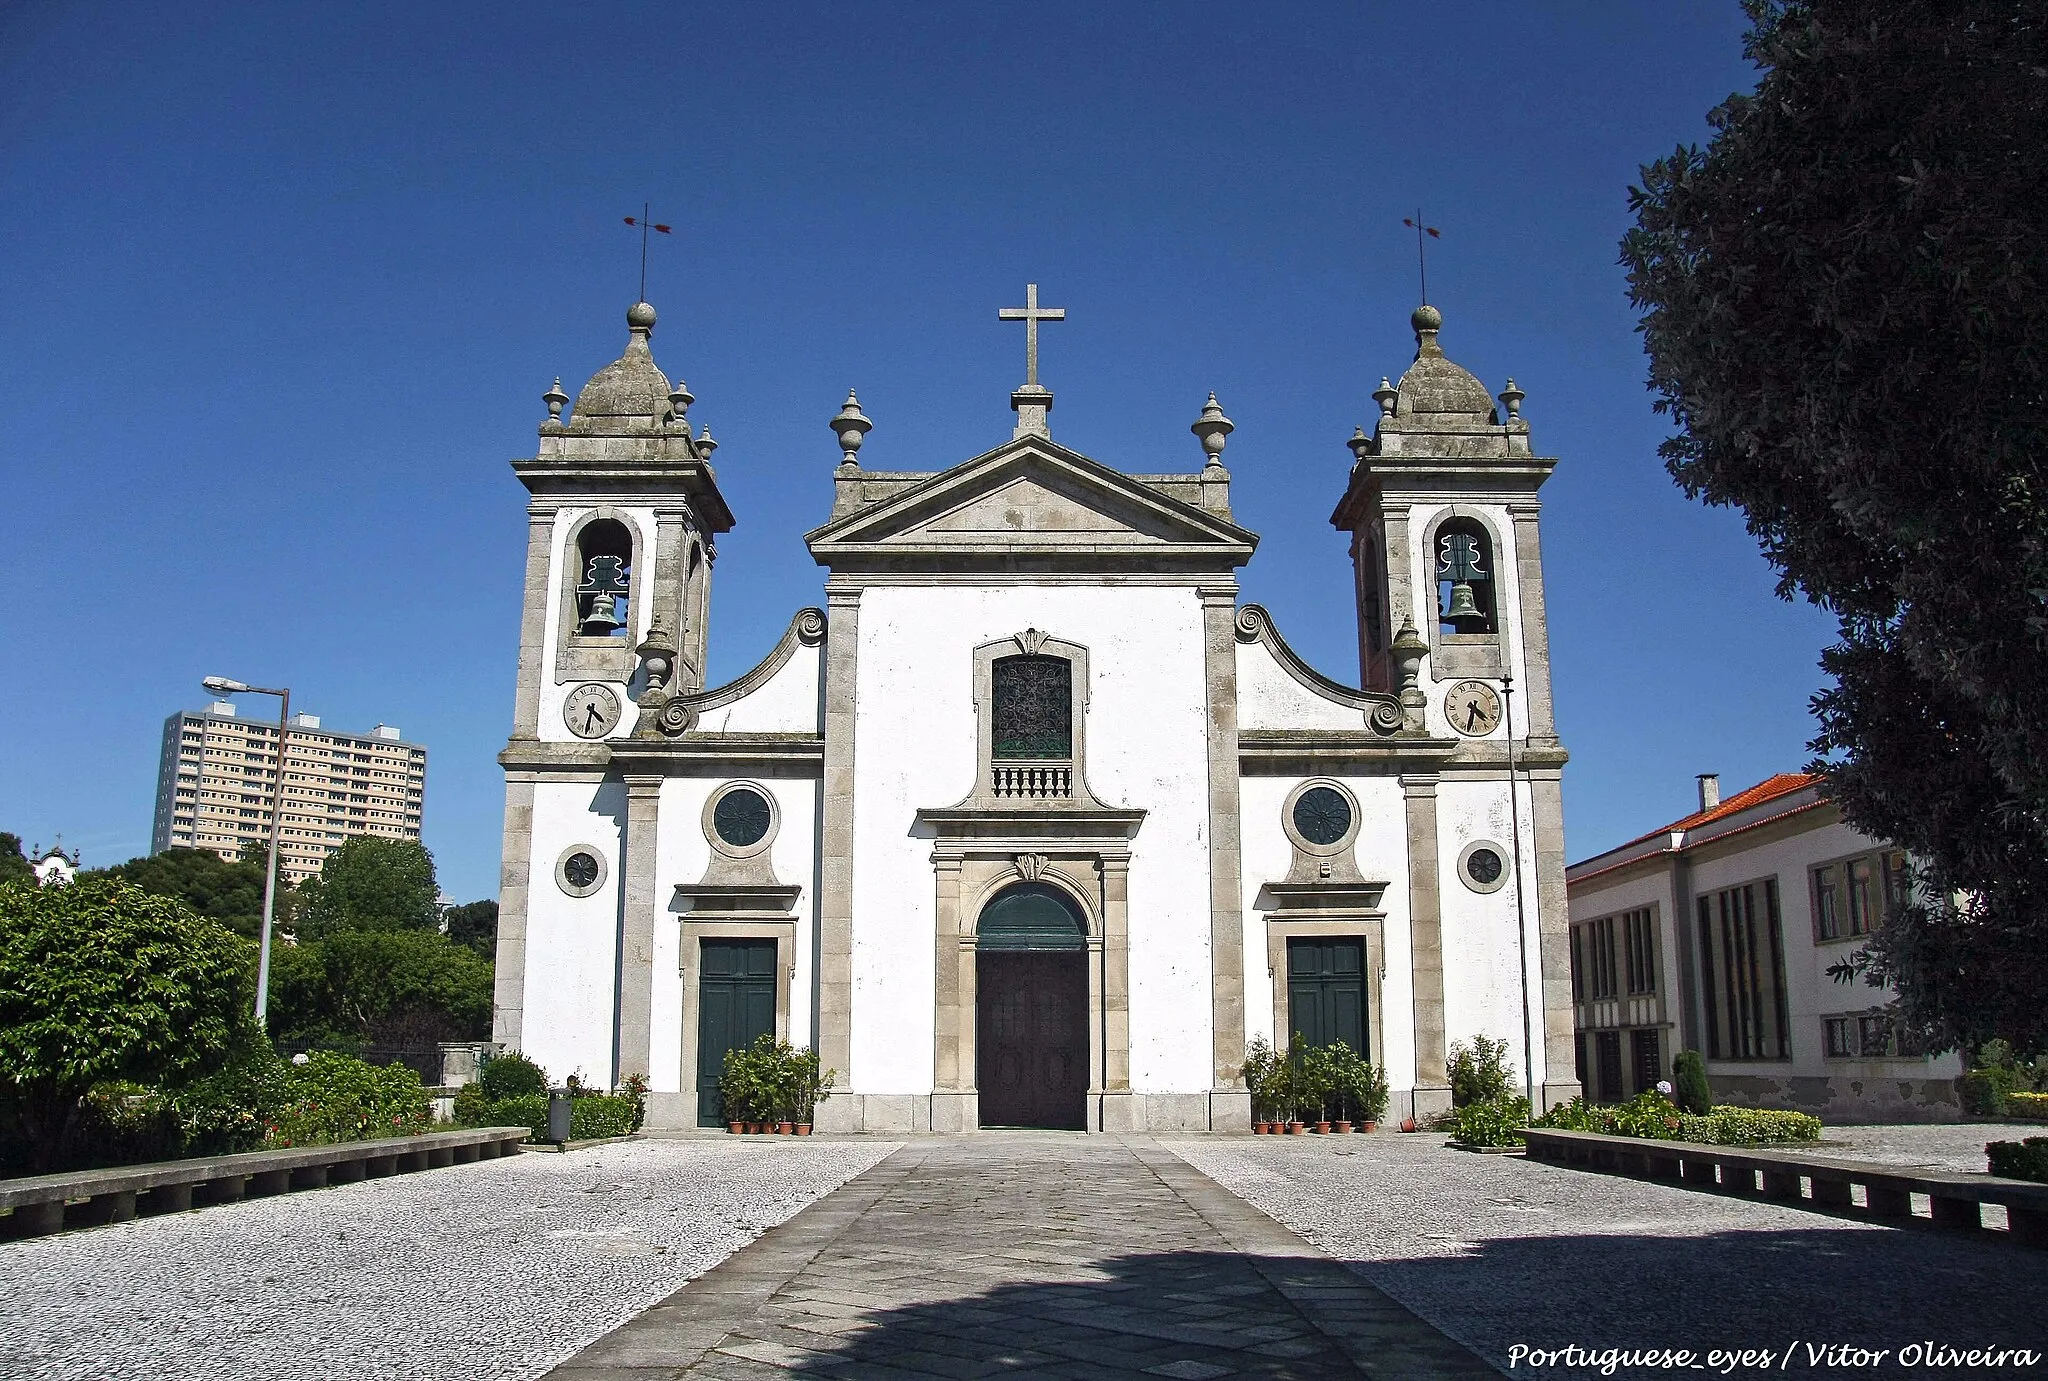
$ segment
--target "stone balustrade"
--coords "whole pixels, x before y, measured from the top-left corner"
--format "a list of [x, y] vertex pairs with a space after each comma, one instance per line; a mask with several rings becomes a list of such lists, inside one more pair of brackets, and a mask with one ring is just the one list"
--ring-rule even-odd
[[1073, 770], [1070, 762], [1032, 761], [1028, 762], [995, 762], [991, 767], [992, 792], [996, 797], [1034, 799], [1067, 799], [1073, 796]]
[[20, 1238], [242, 1199], [476, 1161], [514, 1153], [532, 1131], [524, 1127], [491, 1127], [427, 1133], [415, 1136], [266, 1151], [0, 1180], [0, 1237]]
[[1865, 1192], [1863, 1211], [1875, 1220], [1913, 1218], [1912, 1195], [1927, 1195], [1935, 1225], [1981, 1231], [1983, 1204], [2004, 1206], [2013, 1241], [2048, 1247], [2048, 1184], [1971, 1174], [1954, 1173], [1779, 1152], [1767, 1147], [1739, 1147], [1624, 1137], [1572, 1131], [1531, 1128], [1524, 1132], [1528, 1158], [1560, 1165], [1659, 1180], [1830, 1211], [1854, 1211], [1853, 1186]]

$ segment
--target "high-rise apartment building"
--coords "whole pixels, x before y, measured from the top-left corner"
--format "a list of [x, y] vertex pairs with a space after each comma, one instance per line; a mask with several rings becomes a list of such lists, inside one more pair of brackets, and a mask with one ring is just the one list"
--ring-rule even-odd
[[[417, 840], [420, 835], [426, 748], [401, 740], [398, 729], [380, 724], [364, 735], [324, 730], [317, 716], [297, 713], [287, 723], [280, 842], [280, 875], [291, 884], [317, 874], [325, 859], [351, 834]], [[220, 700], [197, 712], [175, 712], [165, 722], [152, 845], [153, 853], [175, 847], [208, 848], [229, 861], [264, 859], [268, 845], [278, 726], [238, 716], [234, 704]]]

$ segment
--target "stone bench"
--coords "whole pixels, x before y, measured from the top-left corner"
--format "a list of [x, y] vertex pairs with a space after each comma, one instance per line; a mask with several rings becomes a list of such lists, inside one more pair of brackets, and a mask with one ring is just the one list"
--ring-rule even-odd
[[494, 1158], [514, 1153], [532, 1131], [524, 1127], [492, 1127], [425, 1133], [417, 1136], [225, 1155], [0, 1181], [0, 1237], [25, 1238], [72, 1228], [125, 1221], [138, 1215], [182, 1211], [193, 1207]]
[[2048, 1247], [2048, 1184], [1971, 1174], [1935, 1171], [1782, 1152], [1772, 1148], [1738, 1147], [1622, 1137], [1584, 1132], [1531, 1128], [1524, 1131], [1528, 1158], [1562, 1165], [1661, 1180], [1839, 1211], [1853, 1207], [1852, 1186], [1865, 1190], [1865, 1212], [1878, 1219], [1912, 1218], [1912, 1194], [1927, 1195], [1933, 1222], [1944, 1227], [1981, 1230], [1983, 1204], [2005, 1207], [2013, 1241]]

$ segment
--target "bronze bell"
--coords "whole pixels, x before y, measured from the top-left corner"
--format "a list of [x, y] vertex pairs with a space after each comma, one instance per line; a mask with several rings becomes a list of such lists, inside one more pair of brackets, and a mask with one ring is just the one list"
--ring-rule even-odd
[[615, 610], [615, 597], [607, 592], [595, 596], [588, 611], [583, 618], [580, 630], [583, 635], [610, 636], [621, 626]]
[[1460, 582], [1452, 585], [1449, 606], [1444, 615], [1445, 621], [1456, 623], [1462, 620], [1484, 621], [1485, 615], [1475, 604], [1470, 583]]

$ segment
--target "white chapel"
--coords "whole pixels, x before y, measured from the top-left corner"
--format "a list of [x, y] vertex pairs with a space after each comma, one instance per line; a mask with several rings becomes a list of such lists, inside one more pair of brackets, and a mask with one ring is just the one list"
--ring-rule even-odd
[[1360, 684], [1347, 685], [1307, 665], [1237, 584], [1259, 538], [1234, 521], [1224, 451], [1232, 425], [1212, 395], [1192, 427], [1207, 463], [1184, 474], [1133, 474], [1055, 441], [1036, 351], [1036, 288], [1018, 310], [1030, 342], [1012, 437], [937, 474], [869, 470], [859, 457], [868, 422], [853, 395], [830, 424], [839, 449], [828, 518], [803, 539], [825, 573], [823, 607], [798, 610], [765, 661], [726, 685], [704, 685], [717, 539], [734, 526], [687, 390], [654, 362], [654, 308], [633, 304], [625, 350], [570, 399], [556, 383], [535, 456], [512, 464], [531, 497], [514, 728], [509, 743], [494, 1036], [564, 1078], [650, 1081], [649, 1126], [718, 1125], [722, 1053], [765, 1032], [815, 1049], [839, 1077], [819, 1130], [968, 1131], [992, 1125], [1137, 1130], [1245, 1129], [1251, 1112], [1240, 1072], [1249, 1039], [1346, 1041], [1388, 1072], [1394, 1119], [1447, 1107], [1446, 1048], [1480, 1033], [1507, 1039], [1542, 1105], [1576, 1094], [1560, 788], [1540, 554], [1538, 491], [1556, 463], [1534, 454], [1513, 380], [1497, 398], [1441, 351], [1437, 310], [1415, 311], [1416, 358], [1396, 384], [1382, 383], [1331, 516], [1355, 562]]

